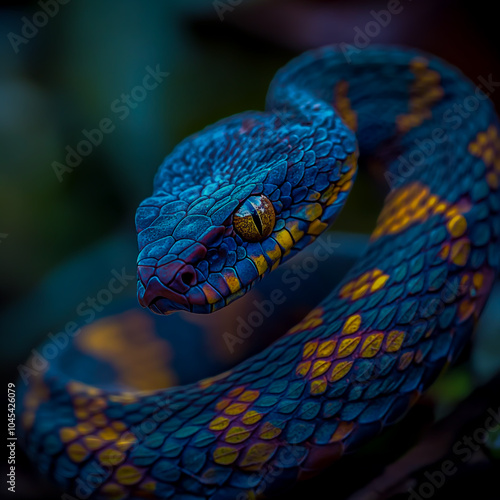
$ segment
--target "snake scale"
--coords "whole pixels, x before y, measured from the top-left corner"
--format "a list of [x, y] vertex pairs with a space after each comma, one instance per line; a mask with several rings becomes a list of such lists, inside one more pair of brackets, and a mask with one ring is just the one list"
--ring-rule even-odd
[[81, 383], [65, 376], [55, 362], [24, 389], [21, 419], [26, 450], [42, 471], [62, 486], [72, 498], [106, 498], [240, 499], [268, 497], [299, 480], [311, 477], [400, 418], [449, 363], [453, 362], [469, 339], [490, 292], [500, 260], [500, 143], [498, 118], [487, 95], [449, 65], [432, 56], [408, 49], [385, 47], [368, 48], [351, 55], [349, 61], [337, 47], [325, 47], [302, 54], [278, 72], [270, 85], [265, 111], [245, 112], [222, 120], [181, 142], [163, 162], [155, 178], [154, 193], [137, 208], [138, 255], [138, 296], [140, 304], [161, 315], [180, 310], [202, 313], [217, 311], [243, 295], [262, 278], [316, 239], [337, 216], [355, 181], [358, 154], [369, 159], [379, 177], [391, 186], [366, 252], [345, 277], [313, 311], [271, 346], [221, 375], [184, 386], [152, 391], [122, 391]]

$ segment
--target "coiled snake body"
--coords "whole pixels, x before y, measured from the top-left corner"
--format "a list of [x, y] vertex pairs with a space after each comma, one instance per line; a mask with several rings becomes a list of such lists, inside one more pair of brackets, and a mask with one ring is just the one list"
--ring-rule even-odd
[[[411, 50], [372, 47], [352, 55], [350, 62], [333, 46], [301, 55], [278, 72], [269, 89], [266, 112], [246, 112], [218, 122], [179, 144], [158, 169], [153, 196], [141, 203], [136, 216], [140, 252], [138, 259], [138, 294], [141, 304], [160, 314], [180, 309], [199, 313], [216, 311], [246, 293], [257, 281], [317, 238], [337, 215], [355, 179], [358, 152], [384, 166], [383, 173], [391, 188], [365, 254], [343, 280], [308, 316], [269, 348], [221, 375], [189, 385], [157, 391], [123, 392], [82, 384], [66, 378], [55, 364], [27, 387], [21, 414], [26, 450], [41, 469], [74, 495], [108, 498], [244, 499], [270, 495], [296, 480], [309, 477], [401, 417], [448, 363], [452, 362], [469, 339], [492, 286], [500, 256], [500, 141], [497, 116], [489, 99], [453, 68], [434, 58]], [[273, 466], [282, 472], [269, 483], [266, 478]], [[467, 107], [468, 119], [458, 110]], [[148, 419], [147, 430], [139, 424]]]

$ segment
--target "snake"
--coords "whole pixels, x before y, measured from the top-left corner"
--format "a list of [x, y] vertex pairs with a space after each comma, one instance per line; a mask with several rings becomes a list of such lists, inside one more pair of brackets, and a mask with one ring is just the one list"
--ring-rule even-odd
[[[383, 185], [387, 193], [366, 249], [346, 275], [311, 312], [267, 348], [223, 373], [185, 385], [157, 389], [129, 390], [84, 383], [64, 374], [59, 360], [32, 377], [23, 391], [19, 415], [24, 449], [41, 471], [68, 492], [67, 498], [239, 499], [271, 498], [300, 480], [309, 479], [401, 419], [421, 395], [468, 344], [493, 285], [500, 262], [500, 125], [487, 86], [476, 86], [456, 68], [434, 56], [415, 49], [385, 46], [355, 50], [347, 56], [342, 46], [327, 46], [303, 53], [279, 70], [270, 84], [264, 111], [246, 111], [224, 119], [181, 141], [166, 158], [155, 176], [153, 194], [142, 202], [135, 213], [138, 242], [137, 277], [138, 301], [151, 312], [167, 316], [179, 310], [202, 315], [218, 311], [246, 294], [263, 278], [316, 240], [338, 216], [356, 179], [358, 159], [374, 174], [373, 191]], [[149, 369], [147, 358], [142, 361], [144, 374]]]

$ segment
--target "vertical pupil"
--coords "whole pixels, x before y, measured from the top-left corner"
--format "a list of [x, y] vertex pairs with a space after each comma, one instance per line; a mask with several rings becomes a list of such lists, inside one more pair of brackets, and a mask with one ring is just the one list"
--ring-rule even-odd
[[254, 203], [251, 200], [251, 205], [253, 209], [252, 213], [251, 213], [253, 221], [260, 235], [264, 234], [263, 233], [262, 220], [261, 222], [260, 214], [258, 209], [258, 205]]
[[262, 223], [260, 218], [258, 214], [252, 214], [252, 218], [255, 225], [260, 235], [264, 234], [263, 233]]

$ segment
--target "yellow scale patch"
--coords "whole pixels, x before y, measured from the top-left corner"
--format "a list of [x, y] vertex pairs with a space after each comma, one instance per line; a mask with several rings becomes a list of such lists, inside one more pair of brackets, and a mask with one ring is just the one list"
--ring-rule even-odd
[[340, 422], [340, 423], [330, 440], [330, 443], [333, 443], [344, 440], [354, 429], [354, 423], [352, 422]]
[[342, 335], [349, 335], [355, 333], [359, 330], [362, 320], [360, 315], [356, 314], [349, 317], [344, 324], [341, 334]]
[[371, 358], [375, 356], [379, 351], [381, 347], [382, 343], [384, 339], [384, 333], [376, 333], [368, 336], [365, 340], [360, 351], [360, 356], [366, 358]]
[[[357, 170], [357, 151], [348, 156], [344, 162], [350, 169], [336, 182], [330, 185], [323, 193], [319, 201], [326, 206], [330, 206], [337, 200], [340, 193], [350, 190], [353, 184], [353, 180]], [[327, 226], [327, 224], [322, 222], [318, 219], [309, 226], [308, 234], [316, 235], [321, 233]]]
[[129, 465], [123, 465], [118, 468], [115, 473], [115, 476], [118, 482], [123, 485], [132, 485], [138, 483], [142, 478], [145, 472], [133, 466]]
[[467, 292], [467, 295], [463, 298], [461, 300], [458, 307], [458, 316], [461, 321], [466, 321], [472, 314], [477, 321], [478, 317], [478, 311], [481, 306], [481, 303], [484, 299], [485, 291], [489, 290], [491, 286], [492, 274], [491, 269], [486, 276], [484, 271], [477, 271], [473, 273], [468, 273], [462, 276], [460, 284], [460, 289]]
[[445, 219], [446, 227], [452, 241], [445, 243], [441, 249], [441, 257], [459, 266], [465, 266], [470, 252], [470, 242], [466, 235], [467, 229], [467, 222], [464, 216], [470, 209], [470, 202], [463, 200], [454, 205], [440, 199], [431, 193], [428, 187], [417, 181], [408, 184], [391, 192], [387, 198], [378, 220], [377, 226], [374, 231], [371, 238], [375, 240], [383, 236], [403, 232], [412, 224], [424, 222], [434, 215], [442, 214]]
[[344, 358], [350, 355], [355, 351], [361, 340], [361, 337], [350, 337], [352, 338], [347, 338], [342, 341], [339, 346], [337, 353], [337, 358]]
[[321, 378], [314, 380], [311, 382], [309, 390], [312, 395], [318, 395], [323, 394], [326, 390], [328, 386], [327, 382], [326, 377], [321, 377]]
[[225, 436], [225, 441], [228, 443], [240, 443], [248, 439], [251, 435], [251, 431], [247, 428], [241, 427], [236, 426], [229, 429]]
[[268, 440], [273, 439], [279, 435], [282, 431], [283, 430], [278, 427], [274, 426], [271, 422], [265, 422], [261, 427], [259, 431], [259, 436], [261, 439]]
[[[120, 421], [110, 421], [102, 411], [107, 407], [106, 399], [101, 389], [78, 382], [72, 381], [67, 384], [67, 391], [72, 397], [75, 416], [79, 421], [75, 426], [60, 428], [59, 433], [60, 440], [67, 445], [66, 452], [71, 460], [76, 463], [80, 463], [87, 459], [92, 452], [97, 452], [97, 458], [102, 465], [108, 467], [114, 467], [119, 465], [126, 459], [125, 452], [137, 442], [137, 438], [132, 432], [128, 431], [126, 424]], [[110, 395], [109, 398], [126, 404], [137, 401], [138, 395], [130, 392], [117, 395]], [[120, 478], [116, 479], [121, 482]]]
[[263, 417], [263, 415], [258, 412], [254, 410], [249, 410], [251, 411], [246, 412], [241, 419], [242, 422], [246, 425], [251, 425], [256, 423], [260, 421]]
[[426, 58], [418, 57], [410, 61], [410, 68], [416, 77], [410, 89], [409, 112], [401, 115], [396, 118], [396, 124], [399, 131], [405, 133], [414, 128], [422, 124], [424, 120], [432, 117], [432, 106], [442, 98], [444, 94], [443, 89], [440, 84], [441, 79], [439, 73], [428, 68], [429, 62]]
[[220, 446], [214, 450], [213, 455], [214, 462], [221, 465], [229, 465], [233, 463], [237, 458], [239, 453], [238, 449], [226, 446]]
[[379, 269], [374, 269], [364, 273], [360, 276], [350, 281], [343, 286], [340, 291], [340, 297], [354, 301], [358, 299], [369, 295], [381, 289], [385, 284], [389, 278], [389, 275], [385, 274]]
[[336, 364], [332, 370], [329, 375], [329, 380], [332, 382], [342, 379], [350, 370], [353, 364], [353, 361], [342, 361]]
[[240, 462], [240, 467], [247, 470], [257, 470], [261, 468], [262, 464], [266, 462], [272, 456], [276, 449], [275, 445], [268, 443], [258, 443], [249, 447], [246, 453]]
[[[216, 432], [221, 431], [225, 431], [223, 438], [226, 443], [231, 444], [238, 444], [243, 442], [249, 438], [253, 430], [238, 424], [238, 420], [245, 426], [249, 426], [258, 422], [262, 419], [263, 415], [253, 410], [248, 409], [251, 403], [258, 399], [261, 391], [248, 389], [244, 386], [240, 386], [232, 389], [221, 399], [217, 402], [216, 409], [223, 412], [223, 415], [219, 415], [212, 419], [208, 425], [209, 430]], [[218, 463], [230, 463], [237, 458], [233, 450], [225, 446], [218, 450], [214, 455], [214, 460]]]
[[498, 128], [491, 124], [486, 131], [478, 133], [475, 140], [469, 144], [469, 152], [477, 157], [482, 158], [488, 170], [486, 175], [486, 179], [491, 189], [496, 190], [500, 187], [500, 136]]
[[[295, 373], [299, 376], [313, 379], [309, 387], [311, 394], [322, 394], [327, 388], [327, 381], [334, 382], [346, 376], [352, 368], [353, 360], [341, 360], [350, 356], [361, 358], [373, 358], [381, 352], [394, 353], [401, 349], [405, 336], [405, 332], [394, 330], [386, 335], [382, 332], [372, 332], [354, 336], [359, 330], [362, 324], [362, 317], [357, 314], [347, 318], [340, 334], [350, 336], [340, 340], [332, 339], [321, 341], [315, 339], [304, 344], [302, 356], [302, 361], [297, 364]], [[404, 369], [411, 362], [411, 358], [401, 360], [400, 369]], [[476, 281], [481, 281], [479, 276]], [[355, 353], [360, 345], [359, 351]]]
[[390, 353], [399, 351], [402, 346], [405, 336], [405, 332], [399, 331], [394, 330], [389, 333], [385, 341], [385, 351]]
[[317, 307], [310, 312], [307, 316], [288, 331], [286, 335], [290, 335], [303, 332], [303, 331], [313, 329], [323, 324], [323, 319], [322, 317], [324, 312], [321, 307]]

